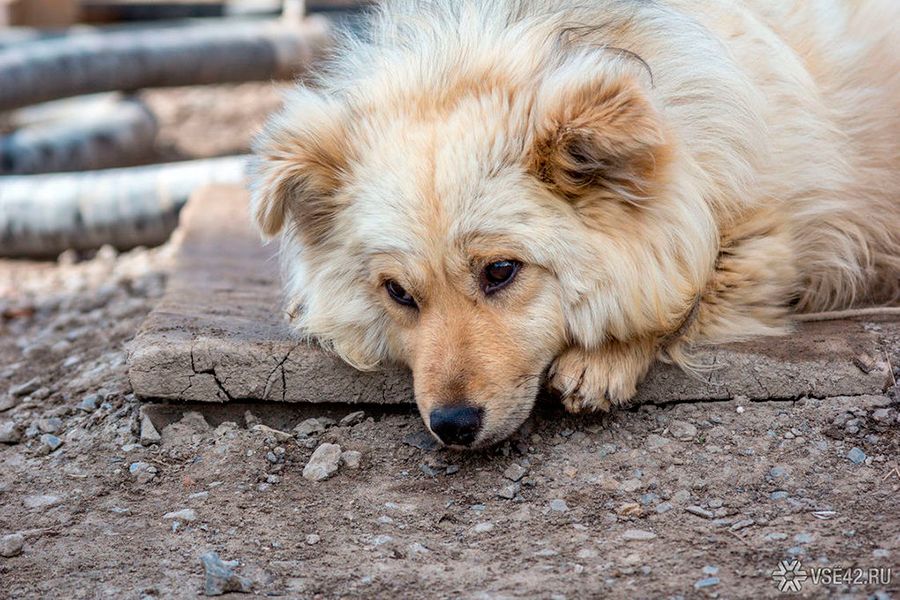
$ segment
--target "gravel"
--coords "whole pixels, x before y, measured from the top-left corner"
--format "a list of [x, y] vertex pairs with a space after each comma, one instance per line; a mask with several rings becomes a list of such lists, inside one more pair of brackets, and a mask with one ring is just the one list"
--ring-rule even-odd
[[556, 512], [565, 512], [569, 510], [567, 503], [562, 499], [552, 499], [549, 506], [551, 511]]
[[188, 508], [178, 510], [166, 513], [162, 516], [164, 520], [176, 520], [190, 523], [196, 521], [198, 517], [197, 513], [194, 509]]
[[53, 507], [61, 503], [62, 499], [58, 496], [47, 494], [40, 495], [32, 495], [26, 496], [23, 500], [23, 505], [29, 509], [41, 509]]
[[13, 386], [9, 390], [9, 395], [16, 397], [20, 397], [28, 395], [37, 390], [40, 386], [40, 379], [37, 377], [21, 384]]
[[715, 517], [715, 515], [713, 512], [696, 505], [685, 507], [685, 511], [696, 516], [707, 519], [711, 519]]
[[0, 556], [8, 558], [16, 556], [22, 553], [25, 539], [22, 534], [14, 533], [16, 534], [10, 534], [0, 537]]
[[239, 561], [224, 561], [214, 552], [210, 551], [203, 554], [200, 558], [205, 574], [204, 594], [208, 596], [218, 596], [230, 592], [248, 593], [252, 591], [253, 583], [251, 579], [237, 575], [234, 570], [240, 565]]
[[356, 469], [360, 467], [362, 454], [361, 452], [352, 450], [341, 452], [340, 459], [340, 464], [352, 469]]
[[339, 426], [353, 426], [358, 424], [364, 421], [366, 415], [364, 411], [356, 411], [350, 413], [342, 418], [339, 422]]
[[636, 529], [629, 529], [624, 532], [622, 536], [625, 541], [647, 541], [655, 539], [658, 536], [654, 533], [649, 531]]
[[47, 433], [40, 437], [41, 449], [46, 453], [52, 452], [56, 450], [63, 444], [62, 440], [58, 437], [52, 434]]
[[294, 430], [295, 435], [299, 438], [304, 438], [317, 436], [325, 432], [325, 427], [317, 418], [310, 418], [305, 420], [295, 427]]
[[22, 438], [22, 431], [19, 425], [11, 421], [0, 423], [0, 443], [9, 444], [15, 444], [20, 442]]
[[161, 440], [161, 437], [148, 415], [144, 414], [141, 419], [140, 434], [140, 443], [145, 446], [149, 446], [155, 444], [159, 444]]
[[317, 448], [304, 468], [302, 475], [305, 479], [312, 481], [322, 481], [328, 479], [338, 471], [342, 450], [338, 444], [324, 443]]
[[404, 436], [403, 441], [406, 444], [422, 450], [432, 450], [438, 447], [438, 442], [428, 431], [421, 430]]
[[514, 482], [518, 482], [527, 474], [528, 470], [524, 467], [517, 463], [512, 463], [507, 467], [503, 473], [504, 477]]
[[847, 454], [847, 458], [853, 463], [857, 465], [863, 464], [866, 461], [867, 457], [864, 451], [857, 447], [853, 447]]
[[680, 440], [691, 440], [697, 436], [697, 428], [693, 424], [679, 420], [673, 420], [669, 425], [668, 429], [672, 436]]

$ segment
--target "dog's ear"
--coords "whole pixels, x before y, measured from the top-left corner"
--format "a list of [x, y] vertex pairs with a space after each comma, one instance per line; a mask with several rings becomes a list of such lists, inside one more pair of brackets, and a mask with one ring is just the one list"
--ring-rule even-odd
[[284, 110], [272, 118], [254, 144], [255, 160], [253, 178], [252, 213], [262, 234], [268, 237], [278, 234], [291, 218], [307, 243], [314, 244], [322, 240], [330, 230], [333, 218], [340, 208], [335, 198], [350, 159], [343, 107], [314, 91], [300, 88], [286, 98]]
[[632, 202], [639, 202], [653, 195], [664, 179], [665, 168], [671, 153], [671, 147], [659, 115], [636, 80], [622, 75], [596, 75], [587, 78], [562, 74], [547, 79], [542, 87], [535, 106], [536, 123], [529, 167], [540, 180], [566, 197], [573, 199], [600, 192]]

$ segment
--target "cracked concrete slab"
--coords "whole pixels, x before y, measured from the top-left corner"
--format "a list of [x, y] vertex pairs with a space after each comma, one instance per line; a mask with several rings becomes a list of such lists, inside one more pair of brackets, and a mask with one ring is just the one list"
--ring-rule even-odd
[[[129, 374], [135, 394], [140, 398], [191, 401], [269, 400], [282, 402], [408, 403], [413, 401], [411, 379], [406, 369], [391, 368], [375, 373], [360, 373], [314, 345], [296, 340], [287, 327], [279, 290], [276, 246], [263, 246], [249, 225], [247, 192], [237, 187], [215, 186], [196, 193], [183, 212], [179, 234], [182, 238], [174, 271], [169, 279], [166, 294], [144, 323], [129, 351]], [[742, 396], [756, 400], [879, 394], [893, 383], [888, 357], [879, 347], [877, 335], [866, 321], [834, 321], [802, 324], [792, 336], [757, 340], [700, 351], [701, 360], [714, 367], [702, 377], [690, 376], [667, 364], [654, 367], [641, 387], [637, 400], [647, 402], [722, 400]]]

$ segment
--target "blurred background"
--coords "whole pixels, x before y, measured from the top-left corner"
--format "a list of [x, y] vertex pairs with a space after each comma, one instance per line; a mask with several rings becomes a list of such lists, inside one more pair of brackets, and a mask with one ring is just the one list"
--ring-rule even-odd
[[[364, 17], [367, 1], [351, 0], [0, 0], [0, 259], [55, 260], [62, 255], [68, 263], [92, 257], [100, 247], [115, 252], [164, 243], [177, 224], [177, 215], [192, 190], [210, 182], [242, 182], [251, 140], [269, 114], [278, 108], [282, 89], [317, 65], [337, 28], [354, 26]], [[9, 271], [21, 272], [7, 263], [0, 285], [11, 285]]]

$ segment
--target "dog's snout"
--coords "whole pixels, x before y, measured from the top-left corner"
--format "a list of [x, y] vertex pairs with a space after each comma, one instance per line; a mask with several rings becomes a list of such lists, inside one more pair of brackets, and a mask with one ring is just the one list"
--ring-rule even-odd
[[466, 405], [455, 405], [446, 407], [436, 408], [430, 414], [430, 428], [439, 439], [446, 445], [453, 445], [468, 446], [474, 442], [482, 426], [482, 409]]

